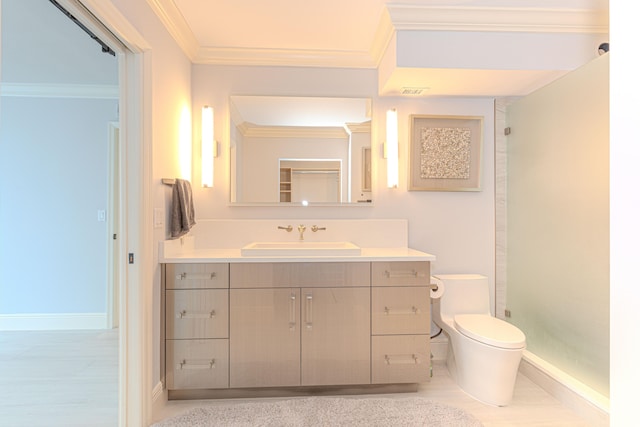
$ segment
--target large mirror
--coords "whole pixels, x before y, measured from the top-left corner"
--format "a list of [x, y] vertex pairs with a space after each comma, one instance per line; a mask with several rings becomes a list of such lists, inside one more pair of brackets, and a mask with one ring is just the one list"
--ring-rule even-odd
[[230, 116], [231, 202], [237, 204], [276, 204], [280, 206], [320, 205], [356, 203], [362, 205], [371, 205], [371, 99], [362, 98], [296, 97], [268, 96], [230, 96]]

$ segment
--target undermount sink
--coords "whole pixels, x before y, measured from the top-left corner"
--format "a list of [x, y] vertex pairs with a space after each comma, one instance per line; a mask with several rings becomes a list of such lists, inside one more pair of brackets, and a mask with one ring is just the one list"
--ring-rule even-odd
[[241, 250], [242, 256], [356, 256], [360, 255], [361, 251], [360, 247], [350, 242], [323, 242], [301, 241], [293, 242], [254, 242], [245, 246]]

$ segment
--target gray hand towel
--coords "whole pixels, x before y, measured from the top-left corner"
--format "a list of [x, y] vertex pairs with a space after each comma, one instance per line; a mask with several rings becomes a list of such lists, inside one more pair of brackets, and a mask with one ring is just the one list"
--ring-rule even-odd
[[176, 179], [173, 188], [171, 218], [171, 238], [175, 239], [187, 234], [195, 223], [195, 215], [191, 185], [188, 180]]

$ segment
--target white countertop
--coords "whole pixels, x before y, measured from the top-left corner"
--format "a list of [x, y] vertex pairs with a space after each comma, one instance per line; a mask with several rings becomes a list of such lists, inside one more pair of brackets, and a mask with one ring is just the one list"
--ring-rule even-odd
[[202, 263], [213, 262], [232, 263], [279, 262], [361, 262], [384, 261], [435, 261], [436, 257], [430, 254], [409, 248], [361, 248], [361, 254], [357, 256], [242, 256], [240, 248], [234, 249], [194, 249], [182, 251], [165, 257], [161, 254], [160, 259], [160, 263]]

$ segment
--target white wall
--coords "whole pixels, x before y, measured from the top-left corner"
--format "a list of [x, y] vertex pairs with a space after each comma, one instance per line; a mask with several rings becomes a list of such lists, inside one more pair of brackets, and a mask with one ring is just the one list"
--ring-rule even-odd
[[[151, 54], [151, 77], [145, 83], [150, 85], [151, 97], [150, 104], [144, 106], [144, 114], [151, 116], [153, 182], [151, 188], [152, 207], [159, 209], [159, 217], [167, 219], [171, 196], [171, 188], [161, 183], [161, 178], [170, 177], [181, 177], [180, 164], [181, 156], [179, 143], [181, 132], [188, 132], [190, 142], [191, 92], [191, 63], [168, 33], [145, 1], [110, 0], [132, 24], [150, 46]], [[168, 235], [165, 224], [154, 228], [153, 278], [153, 282], [144, 285], [153, 287], [153, 368], [152, 387], [156, 386], [160, 378], [160, 267], [158, 263], [158, 242], [165, 240]], [[150, 224], [153, 218], [147, 218]], [[190, 119], [185, 122], [184, 117]]]
[[640, 180], [640, 146], [637, 135], [637, 119], [640, 115], [640, 81], [638, 77], [637, 41], [640, 37], [640, 4], [623, 0], [611, 0], [611, 102], [611, 147], [610, 151], [611, 221], [611, 426], [624, 427], [637, 423], [637, 391], [640, 380], [640, 347], [635, 329], [640, 323], [640, 289], [638, 277], [638, 243], [640, 239], [640, 194], [637, 187]]
[[[486, 98], [467, 99], [393, 98], [380, 98], [376, 97], [377, 77], [375, 70], [268, 67], [244, 67], [193, 65], [193, 109], [197, 110], [206, 104], [215, 108], [215, 137], [221, 144], [221, 152], [215, 163], [215, 188], [204, 189], [195, 185], [196, 219], [323, 218], [403, 218], [409, 221], [409, 243], [412, 247], [438, 256], [433, 268], [436, 273], [473, 272], [488, 275], [493, 284], [494, 272], [494, 255], [493, 100]], [[341, 207], [243, 207], [229, 205], [229, 96], [238, 94], [358, 97], [369, 97], [373, 99], [372, 141], [373, 155], [373, 206]], [[407, 178], [409, 118], [411, 114], [469, 115], [484, 117], [483, 139], [482, 192], [407, 192]], [[384, 138], [386, 109], [397, 108], [399, 115], [400, 157], [400, 185], [398, 189], [386, 189], [386, 168], [381, 148]], [[196, 137], [194, 162], [198, 162], [198, 141]], [[194, 117], [194, 127], [199, 127], [199, 119]], [[198, 183], [199, 177], [196, 172], [193, 180]]]

